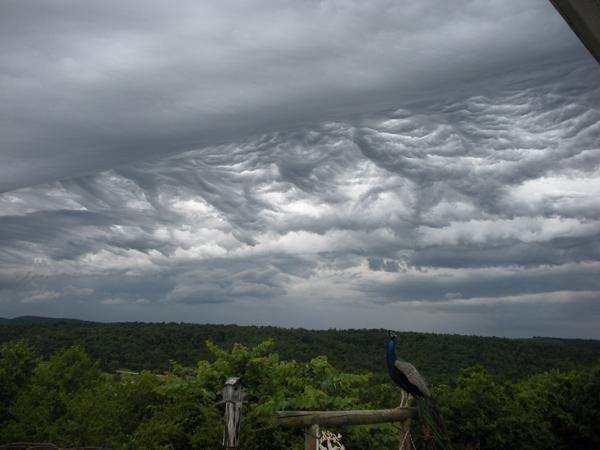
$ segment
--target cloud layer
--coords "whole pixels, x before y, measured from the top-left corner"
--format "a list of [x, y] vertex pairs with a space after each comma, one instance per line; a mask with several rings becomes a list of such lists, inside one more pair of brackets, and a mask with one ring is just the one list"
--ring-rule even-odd
[[217, 145], [150, 162], [140, 162], [93, 174], [7, 192], [0, 199], [0, 315], [46, 314], [117, 320], [169, 320], [262, 323], [309, 327], [380, 327], [518, 336], [536, 334], [599, 337], [597, 327], [600, 311], [600, 93], [597, 68], [589, 58], [576, 57], [563, 63], [533, 64], [524, 70], [509, 71], [468, 87], [461, 87], [380, 113], [266, 134], [229, 144]]
[[175, 7], [160, 1], [104, 1], [93, 4], [72, 0], [33, 2], [5, 0], [0, 3], [0, 192], [114, 168], [124, 163], [158, 157], [276, 131], [317, 124], [325, 120], [346, 121], [348, 117], [397, 106], [430, 92], [442, 92], [526, 62], [560, 59], [573, 52], [586, 51], [547, 1], [505, 0], [400, 2], [396, 0], [234, 1], [203, 2], [180, 0]]

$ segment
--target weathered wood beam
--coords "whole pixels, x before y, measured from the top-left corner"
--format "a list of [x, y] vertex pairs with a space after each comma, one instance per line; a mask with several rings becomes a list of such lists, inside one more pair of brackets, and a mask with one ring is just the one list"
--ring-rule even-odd
[[371, 424], [391, 422], [401, 422], [416, 416], [416, 408], [396, 408], [398, 409], [374, 410], [358, 410], [336, 411], [279, 411], [274, 413], [274, 421], [276, 426], [291, 427], [306, 427], [314, 424], [339, 426], [352, 425]]
[[594, 57], [600, 63], [600, 0], [550, 0], [551, 2], [567, 23]]

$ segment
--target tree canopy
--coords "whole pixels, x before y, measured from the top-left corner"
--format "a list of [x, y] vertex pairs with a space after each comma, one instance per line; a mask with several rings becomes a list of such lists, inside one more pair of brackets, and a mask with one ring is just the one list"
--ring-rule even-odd
[[[254, 346], [234, 345], [224, 348], [211, 342], [205, 343], [212, 356], [189, 367], [172, 361], [170, 369], [163, 373], [144, 371], [138, 374], [105, 373], [80, 347], [70, 347], [57, 351], [46, 360], [38, 357], [32, 347], [21, 340], [0, 345], [0, 379], [3, 388], [0, 428], [0, 442], [29, 441], [51, 442], [65, 447], [91, 445], [119, 449], [182, 450], [199, 448], [220, 450], [223, 424], [222, 388], [225, 380], [232, 376], [239, 376], [248, 393], [242, 414], [241, 449], [301, 449], [303, 444], [302, 432], [274, 427], [271, 414], [277, 410], [302, 410], [373, 409], [398, 406], [399, 390], [389, 382], [381, 384], [374, 381], [372, 375], [349, 373], [336, 369], [324, 355], [303, 362], [283, 359], [274, 351], [274, 341], [268, 340]], [[444, 416], [455, 448], [525, 449], [591, 449], [600, 447], [600, 434], [597, 429], [600, 416], [600, 366], [574, 371], [551, 370], [516, 382], [497, 382], [483, 366], [477, 365], [462, 370], [451, 385], [440, 384], [433, 390]], [[399, 430], [394, 424], [340, 428], [347, 448], [390, 449], [398, 446]], [[422, 436], [416, 424], [413, 432], [417, 441]]]

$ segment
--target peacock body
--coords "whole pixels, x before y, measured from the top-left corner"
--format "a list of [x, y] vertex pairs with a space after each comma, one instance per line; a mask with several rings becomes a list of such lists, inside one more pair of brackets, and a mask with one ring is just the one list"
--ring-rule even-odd
[[396, 335], [389, 331], [389, 340], [387, 346], [386, 359], [388, 371], [392, 380], [405, 391], [415, 397], [416, 404], [420, 420], [424, 423], [430, 434], [433, 439], [432, 443], [434, 448], [447, 449], [451, 448], [442, 416], [424, 378], [412, 364], [406, 361], [399, 359], [396, 354]]

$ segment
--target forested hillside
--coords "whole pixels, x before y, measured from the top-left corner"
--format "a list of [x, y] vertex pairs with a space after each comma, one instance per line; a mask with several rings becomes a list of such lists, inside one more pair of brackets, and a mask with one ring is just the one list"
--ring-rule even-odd
[[[27, 317], [0, 322], [0, 343], [24, 338], [45, 358], [62, 348], [78, 345], [107, 371], [118, 369], [167, 371], [172, 360], [185, 365], [194, 365], [200, 360], [211, 360], [213, 356], [206, 346], [207, 339], [226, 349], [237, 343], [251, 346], [272, 338], [282, 359], [304, 362], [321, 355], [326, 356], [337, 369], [351, 373], [373, 373], [375, 381], [384, 381], [387, 376], [384, 360], [386, 330], [371, 329], [343, 330], [313, 330], [250, 326], [222, 325], [205, 325], [178, 323], [101, 323], [72, 320]], [[398, 338], [398, 353], [416, 365], [432, 384], [449, 383], [457, 376], [461, 368], [479, 364], [489, 371], [497, 382], [515, 381], [556, 368], [566, 370], [590, 367], [600, 359], [600, 341], [550, 338], [514, 339], [407, 332], [400, 332]]]
[[[221, 450], [223, 419], [222, 389], [224, 381], [232, 375], [241, 376], [247, 395], [242, 412], [240, 450], [299, 450], [304, 447], [302, 431], [274, 427], [272, 413], [278, 410], [331, 410], [392, 408], [398, 406], [400, 390], [390, 382], [375, 384], [368, 374], [350, 374], [338, 370], [323, 355], [306, 362], [285, 361], [276, 354], [270, 340], [250, 348], [238, 345], [226, 349], [210, 344], [211, 362], [202, 361], [193, 368], [174, 364], [166, 373], [115, 374], [105, 373], [78, 347], [63, 349], [47, 360], [41, 360], [27, 344], [18, 341], [0, 345], [0, 442], [51, 442], [62, 447], [100, 446], [117, 450]], [[439, 385], [432, 390], [445, 419], [449, 436], [456, 450], [479, 449], [600, 449], [600, 435], [597, 427], [600, 416], [600, 367], [567, 372], [554, 370], [514, 383], [497, 383], [482, 366], [462, 369], [451, 385]], [[349, 450], [387, 450], [399, 447], [400, 435], [397, 425], [388, 423], [370, 426], [337, 427], [332, 430], [343, 434], [343, 442]], [[428, 448], [428, 436], [417, 420], [412, 422], [412, 435], [418, 448]]]

